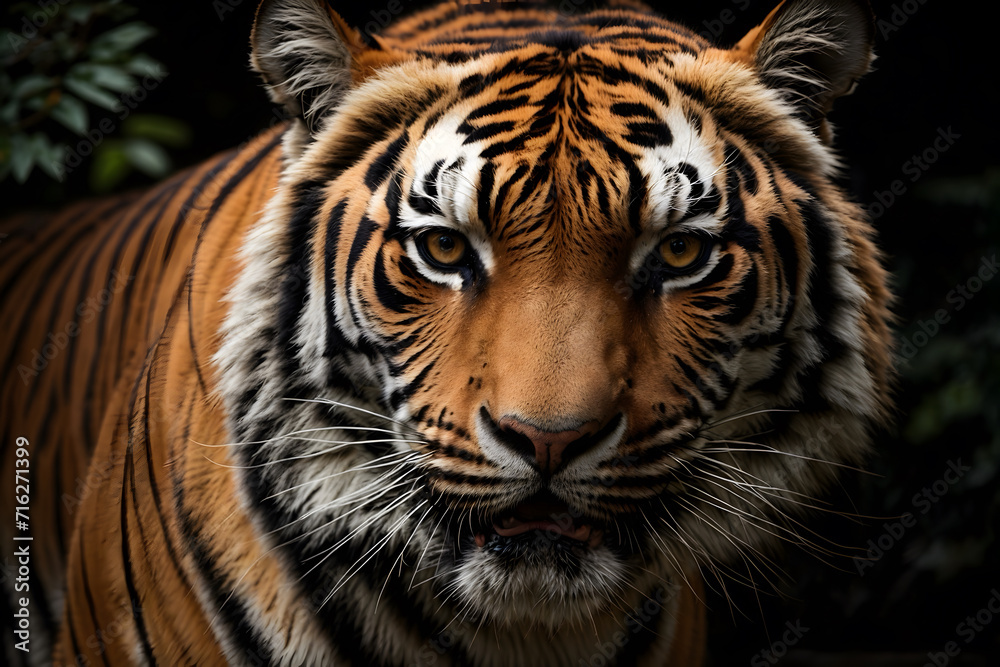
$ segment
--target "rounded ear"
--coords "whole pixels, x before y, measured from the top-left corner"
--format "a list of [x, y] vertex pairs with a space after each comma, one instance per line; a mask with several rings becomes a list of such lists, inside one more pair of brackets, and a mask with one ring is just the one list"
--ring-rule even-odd
[[825, 135], [825, 118], [835, 99], [852, 91], [857, 80], [868, 71], [873, 58], [875, 26], [874, 16], [867, 0], [785, 0], [768, 15], [762, 24], [750, 31], [732, 50], [734, 58], [747, 62], [757, 71], [762, 81], [769, 87], [779, 91], [802, 118]]
[[347, 91], [381, 64], [391, 60], [373, 39], [369, 44], [322, 0], [263, 0], [258, 7], [251, 35], [251, 65], [261, 76], [272, 100], [284, 106], [289, 114], [302, 120], [310, 135], [315, 134], [325, 116], [336, 108]]

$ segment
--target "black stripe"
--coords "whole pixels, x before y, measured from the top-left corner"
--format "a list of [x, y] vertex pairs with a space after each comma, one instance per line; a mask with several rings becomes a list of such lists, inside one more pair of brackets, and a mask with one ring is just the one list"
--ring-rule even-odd
[[492, 234], [494, 225], [494, 217], [491, 211], [491, 202], [495, 182], [496, 166], [493, 162], [487, 162], [483, 168], [480, 177], [480, 182], [477, 195], [477, 209], [478, 215], [488, 234]]
[[642, 229], [641, 211], [646, 202], [647, 194], [647, 186], [644, 178], [641, 172], [633, 161], [629, 160], [626, 165], [628, 171], [629, 179], [628, 202], [629, 200], [629, 220], [633, 233], [637, 236], [641, 233]]
[[397, 410], [403, 402], [411, 397], [422, 385], [427, 376], [435, 365], [436, 361], [431, 361], [425, 365], [414, 379], [408, 384], [401, 388], [394, 390], [389, 399], [390, 406], [393, 410]]
[[799, 262], [798, 250], [791, 233], [784, 221], [778, 216], [772, 216], [768, 221], [768, 226], [775, 249], [778, 261], [782, 264], [786, 286], [793, 306], [794, 300], [798, 298], [800, 260]]
[[[61, 510], [67, 506], [64, 502], [53, 506], [53, 510], [56, 532], [57, 553], [60, 554], [60, 562], [65, 566], [68, 553], [67, 537], [71, 537], [71, 531], [66, 531]], [[54, 461], [48, 471], [55, 471], [55, 480], [61, 489], [64, 482], [62, 475], [70, 472], [79, 473], [70, 466], [64, 466], [63, 457], [66, 447], [57, 445], [54, 454]], [[41, 424], [38, 435], [39, 448], [36, 453], [40, 451], [44, 444], [49, 442], [49, 433], [56, 421], [52, 419], [47, 419]], [[53, 637], [57, 632], [58, 620], [54, 616], [46, 598], [42, 597], [39, 605], [43, 607], [46, 623], [53, 627]], [[48, 414], [55, 415], [62, 404], [62, 400], [57, 392], [49, 392]], [[33, 484], [35, 479], [35, 471], [40, 466], [33, 466], [29, 473], [29, 484]]]
[[668, 93], [661, 85], [627, 69], [623, 65], [611, 66], [588, 56], [585, 60], [581, 56], [580, 61], [586, 60], [599, 71], [601, 78], [611, 86], [619, 86], [625, 82], [643, 90], [648, 93], [665, 107], [669, 106], [670, 102]]
[[[274, 664], [274, 657], [269, 647], [251, 623], [247, 605], [240, 595], [232, 591], [232, 587], [220, 574], [203, 539], [201, 528], [194, 521], [185, 504], [184, 481], [180, 467], [171, 467], [174, 493], [174, 505], [177, 512], [178, 524], [183, 540], [201, 576], [201, 580], [220, 620], [228, 631], [229, 639], [235, 644], [257, 656], [261, 664]], [[192, 393], [182, 435], [179, 441], [188, 442], [190, 438], [191, 421], [194, 405], [206, 397], [196, 388]], [[248, 491], [253, 492], [254, 476], [248, 475]], [[257, 515], [268, 518], [268, 512]], [[252, 498], [260, 498], [264, 496], [253, 494]]]
[[756, 195], [759, 190], [759, 181], [755, 171], [748, 161], [742, 150], [732, 143], [726, 142], [724, 149], [725, 163], [729, 169], [734, 170], [739, 174], [743, 184], [743, 188], [751, 195]]
[[486, 141], [495, 137], [500, 134], [512, 131], [515, 127], [514, 121], [499, 121], [491, 123], [487, 123], [481, 126], [474, 128], [468, 125], [462, 125], [457, 130], [467, 135], [463, 143], [463, 145]]
[[373, 281], [376, 298], [382, 306], [397, 313], [408, 313], [408, 306], [421, 305], [423, 302], [413, 298], [396, 288], [386, 274], [385, 263], [385, 250], [383, 246], [377, 254], [373, 275]]
[[[101, 635], [101, 631], [102, 625], [97, 615], [94, 599], [89, 580], [88, 570], [86, 565], [85, 554], [85, 540], [82, 535], [78, 535], [78, 539], [80, 562], [80, 571], [82, 580], [82, 584], [96, 639], [98, 643], [97, 649], [103, 664], [110, 667], [107, 657], [105, 644]], [[72, 617], [70, 621], [72, 624]]]
[[[146, 253], [149, 246], [149, 240], [158, 228], [164, 214], [177, 191], [182, 186], [182, 182], [179, 178], [171, 190], [170, 197], [166, 198], [157, 212], [154, 218], [147, 226], [139, 245], [139, 250], [136, 254], [129, 270], [125, 275], [131, 277], [126, 284], [124, 293], [121, 302], [127, 306], [132, 302], [132, 293], [136, 283], [136, 278], [139, 274], [140, 269], [146, 259]], [[119, 335], [121, 340], [126, 340], [130, 318], [126, 316], [122, 318], [121, 326]], [[144, 340], [149, 329], [138, 332]]]
[[700, 195], [698, 199], [690, 203], [685, 215], [689, 218], [704, 214], [715, 214], [721, 205], [722, 200], [721, 195], [717, 188], [709, 184], [709, 193]]
[[726, 312], [712, 316], [714, 320], [731, 326], [738, 324], [751, 315], [757, 303], [758, 293], [758, 274], [756, 263], [753, 263], [738, 285], [736, 290], [727, 297], [727, 301], [731, 308]]
[[235, 149], [222, 154], [219, 158], [204, 174], [197, 184], [192, 188], [191, 193], [180, 208], [164, 245], [163, 258], [164, 264], [168, 261], [180, 231], [187, 222], [188, 213], [196, 207], [196, 200], [203, 195], [206, 186], [238, 156], [240, 152]]
[[84, 660], [79, 659], [83, 654], [76, 632], [75, 625], [70, 619], [68, 623], [71, 643], [74, 653], [72, 665], [80, 667], [89, 664]]
[[[164, 207], [179, 184], [162, 185], [143, 205], [138, 212], [131, 215], [114, 251], [108, 267], [108, 273], [104, 289], [109, 290], [114, 279], [125, 280], [127, 288], [135, 283], [135, 274], [122, 277], [117, 269], [126, 246], [133, 238], [133, 234], [141, 223], [146, 223], [146, 228], [143, 237], [143, 245], [159, 218], [149, 221], [144, 219], [150, 210], [166, 195]], [[95, 379], [98, 372], [98, 361], [104, 362], [105, 373], [110, 368], [115, 377], [120, 369], [128, 360], [118, 355], [103, 354], [105, 347], [105, 328], [108, 323], [108, 317], [99, 315], [96, 319], [94, 333], [95, 347], [90, 354], [89, 366], [84, 377], [85, 386], [94, 386], [98, 384]], [[69, 356], [66, 363], [64, 380], [68, 385], [72, 380], [73, 361], [76, 350], [76, 345], [70, 345], [68, 350]], [[128, 322], [132, 304], [123, 296], [119, 298], [123, 312], [122, 321], [123, 328]], [[89, 419], [85, 419], [85, 432], [89, 432]], [[111, 307], [112, 300], [102, 309], [102, 313]], [[117, 362], [112, 365], [106, 364], [109, 358]], [[143, 253], [137, 252], [137, 262]], [[83, 280], [89, 284], [90, 280], [88, 276]], [[119, 348], [124, 338], [119, 340]], [[104, 244], [98, 244], [99, 249]]]
[[548, 164], [537, 163], [534, 167], [529, 175], [522, 185], [521, 190], [517, 198], [512, 205], [512, 210], [515, 210], [522, 206], [531, 196], [535, 194], [540, 184], [548, 178], [550, 171]]
[[[444, 161], [440, 159], [423, 178], [422, 183], [424, 194], [416, 190], [417, 178], [412, 181], [407, 200], [410, 207], [416, 212], [426, 216], [439, 216], [443, 214], [441, 209], [436, 199], [437, 193], [437, 185], [436, 181], [437, 175]], [[392, 219], [387, 230], [387, 237], [396, 235]], [[399, 187], [394, 178], [390, 183], [390, 189]], [[390, 216], [395, 212], [390, 208]], [[389, 194], [387, 194], [387, 206], [389, 201]]]
[[632, 122], [627, 125], [628, 133], [622, 138], [630, 143], [647, 148], [654, 148], [657, 146], [668, 146], [672, 144], [673, 138], [672, 133], [669, 127], [665, 122], [658, 121], [656, 122]]
[[404, 131], [396, 139], [389, 143], [385, 150], [374, 158], [370, 164], [365, 174], [364, 183], [373, 192], [378, 188], [394, 168], [401, 154], [409, 142], [409, 133]]
[[[463, 485], [485, 487], [493, 487], [498, 490], [491, 497], [503, 499], [510, 496], [503, 489], [503, 479], [474, 475], [436, 468], [426, 473], [428, 479], [436, 479], [443, 480], [456, 486]], [[477, 492], [475, 499], [478, 505], [490, 497]], [[443, 496], [454, 495], [442, 490], [435, 490]], [[455, 497], [456, 500], [469, 501], [469, 497]]]
[[353, 282], [353, 274], [357, 264], [375, 233], [379, 228], [378, 224], [365, 215], [359, 222], [348, 256], [347, 260], [345, 280], [345, 287], [346, 297], [349, 305], [352, 301], [350, 293]]
[[[159, 491], [150, 443], [150, 425], [149, 421], [150, 401], [150, 387], [154, 380], [154, 370], [159, 367], [161, 347], [157, 342], [151, 353], [151, 361], [147, 366], [143, 407], [142, 408], [142, 422], [143, 428], [142, 439], [150, 494], [163, 537], [167, 556], [178, 577], [189, 591], [193, 591], [193, 586], [188, 580], [179, 559], [165, 521], [161, 497]], [[129, 435], [131, 442], [132, 436], [131, 427]]]
[[[324, 308], [327, 325], [326, 338], [325, 357], [333, 359], [351, 347], [336, 322], [336, 317], [333, 307], [336, 297], [336, 261], [347, 200], [342, 200], [335, 205], [331, 211], [327, 223], [326, 236], [324, 252], [324, 265], [325, 299]], [[341, 375], [337, 371], [334, 386], [340, 386]]]
[[[401, 240], [406, 236], [406, 231], [400, 225], [400, 220], [399, 216], [401, 207], [400, 203], [403, 198], [402, 186], [400, 183], [403, 179], [402, 171], [396, 171], [389, 180], [389, 184], [385, 190], [385, 209], [389, 214], [389, 220], [385, 228], [385, 238]], [[413, 193], [411, 187], [410, 196], [410, 200], [413, 201]]]
[[195, 340], [193, 320], [193, 284], [197, 255], [205, 233], [216, 214], [236, 186], [240, 184], [247, 175], [253, 172], [261, 161], [277, 147], [281, 144], [284, 135], [278, 134], [273, 137], [232, 176], [227, 181], [220, 191], [218, 196], [213, 200], [211, 208], [202, 221], [191, 257], [190, 263], [191, 269], [188, 274], [187, 291], [188, 335], [194, 369], [200, 386], [205, 390], [206, 386], [202, 372]]
[[513, 110], [523, 106], [529, 106], [530, 98], [526, 95], [521, 96], [502, 98], [485, 103], [468, 114], [465, 118], [464, 123], [486, 116], [496, 115], [504, 112]]
[[[125, 229], [121, 228], [117, 222], [108, 225], [107, 233], [89, 247], [90, 253], [84, 265], [84, 269], [79, 281], [79, 288], [76, 299], [76, 304], [83, 304], [90, 301], [86, 293], [96, 287], [92, 283], [92, 273], [97, 262], [103, 255], [107, 244], [114, 234], [120, 233], [115, 256], [120, 252], [122, 245], [129, 239], [138, 219], [137, 215], [128, 216], [128, 210], [123, 211]], [[74, 337], [73, 341], [68, 345], [63, 382], [69, 387], [73, 381], [74, 360], [76, 347], [75, 342], [78, 337]], [[85, 387], [94, 387], [93, 373], [102, 348], [101, 336], [97, 335], [95, 339], [95, 351], [90, 360], [88, 374], [81, 379]], [[89, 410], [84, 410], [84, 433], [90, 436]], [[111, 302], [106, 306], [101, 307], [97, 311], [95, 329], [106, 318], [101, 315]], [[79, 305], [73, 310], [73, 325], [79, 329]], [[145, 212], [152, 202], [148, 202], [140, 211]], [[106, 290], [107, 282], [101, 287]], [[110, 269], [114, 268], [112, 259]], [[57, 314], [53, 310], [53, 317]]]
[[[88, 246], [79, 242], [82, 237], [93, 230], [99, 222], [103, 222], [106, 215], [113, 215], [130, 201], [109, 201], [107, 207], [95, 213], [88, 223], [82, 226], [70, 237], [60, 239], [64, 244], [45, 266], [40, 275], [51, 276], [61, 266], [66, 265], [68, 256], [71, 251], [80, 250], [82, 255], [88, 251]], [[44, 280], [38, 280], [33, 292], [24, 297], [25, 303], [32, 304], [45, 303], [45, 294], [53, 287]], [[21, 319], [16, 333], [10, 340], [24, 340], [31, 318], [31, 309], [29, 308]], [[75, 265], [68, 268], [64, 282], [56, 294], [63, 295], [68, 293], [68, 286], [75, 271]], [[11, 368], [17, 346], [9, 346], [4, 359], [3, 368]], [[54, 309], [50, 316], [50, 323], [46, 331], [46, 335], [54, 329], [52, 323], [57, 315], [58, 310]], [[14, 278], [11, 287], [16, 279], [22, 277], [22, 273]], [[34, 257], [34, 252], [28, 254]], [[45, 340], [41, 342], [44, 347]]]
[[435, 201], [435, 206], [438, 193], [438, 180], [445, 161], [444, 159], [438, 159], [424, 177], [423, 184], [424, 193]]
[[[91, 208], [81, 206], [79, 212], [63, 223], [56, 215], [48, 219], [44, 231], [56, 231], [47, 237], [35, 239], [34, 235], [26, 241], [25, 246], [19, 249], [22, 260], [17, 266], [10, 266], [17, 254], [12, 252], [12, 256], [7, 256], [3, 258], [9, 269], [8, 278], [0, 287], [0, 294], [11, 294], [13, 286], [24, 276], [27, 267], [38, 260], [38, 256], [34, 249], [40, 247], [51, 249], [53, 243], [63, 243], [63, 254], [75, 246], [75, 240], [98, 225], [100, 218], [96, 216], [91, 216], [84, 220], [84, 217], [91, 213]], [[61, 260], [52, 262], [45, 275], [50, 275], [51, 267], [61, 265]], [[72, 238], [66, 238], [66, 233], [72, 233]], [[114, 204], [114, 201], [106, 201], [107, 204]], [[73, 227], [81, 222], [80, 228]]]
[[659, 116], [656, 110], [645, 104], [640, 102], [615, 102], [610, 107], [611, 113], [622, 117], [643, 117], [651, 119], [658, 120]]
[[718, 403], [720, 398], [715, 389], [708, 384], [707, 381], [677, 355], [673, 355], [673, 358], [678, 367], [689, 381], [706, 399], [714, 404]]
[[513, 174], [501, 184], [497, 191], [492, 208], [494, 218], [498, 221], [503, 217], [503, 210], [506, 199], [512, 186], [523, 178], [527, 173], [529, 168], [527, 164], [520, 164]]
[[[638, 665], [656, 639], [660, 639], [661, 620], [665, 615], [664, 605], [657, 603], [652, 613], [647, 613], [645, 599], [639, 602], [640, 609], [633, 610], [625, 617], [625, 628], [632, 630], [625, 644], [620, 650], [615, 663], [617, 667], [633, 667]], [[658, 587], [651, 595], [644, 598], [654, 601], [658, 598], [667, 601], [670, 597], [669, 592], [662, 587]]]
[[138, 394], [138, 384], [142, 381], [143, 373], [133, 386], [127, 411], [128, 417], [127, 426], [128, 432], [121, 487], [120, 506], [120, 530], [122, 561], [122, 573], [128, 597], [132, 604], [134, 624], [138, 635], [138, 641], [148, 664], [152, 665], [156, 663], [143, 618], [143, 613], [139, 602], [140, 598], [133, 577], [128, 520], [128, 512], [127, 491], [131, 488], [136, 509], [135, 522], [139, 527], [143, 519], [138, 512], [138, 499], [135, 494], [133, 458], [133, 442], [131, 425], [135, 417], [135, 405]]
[[751, 252], [759, 252], [761, 247], [761, 239], [759, 230], [747, 221], [745, 208], [740, 188], [740, 181], [736, 171], [731, 170], [727, 177], [727, 219], [722, 232], [724, 237]]
[[[832, 275], [834, 262], [832, 256], [835, 241], [833, 229], [815, 194], [810, 189], [806, 191], [813, 195], [810, 200], [797, 202], [802, 218], [803, 227], [806, 231], [814, 264], [811, 272], [805, 301], [813, 306], [817, 319], [816, 323], [810, 331], [819, 341], [825, 352], [824, 360], [828, 361], [842, 355], [847, 350], [846, 346], [834, 333], [831, 323], [835, 316], [837, 310], [843, 307], [843, 301], [837, 293], [832, 280]], [[809, 188], [806, 184], [799, 182], [800, 187]]]
[[310, 268], [313, 254], [311, 241], [317, 224], [317, 216], [325, 198], [325, 183], [307, 182], [296, 187], [293, 199], [296, 203], [294, 211], [290, 217], [286, 230], [288, 254], [283, 265], [278, 291], [280, 296], [275, 315], [275, 333], [276, 339], [272, 348], [281, 356], [286, 378], [295, 373], [300, 346], [295, 339], [299, 321], [304, 310], [311, 276]]
[[[700, 180], [699, 172], [692, 164], [685, 162], [681, 162], [676, 166], [676, 171], [684, 175], [690, 183], [690, 190], [688, 198], [692, 202], [699, 200], [702, 196], [704, 192], [704, 187]], [[688, 215], [695, 215], [689, 212]]]

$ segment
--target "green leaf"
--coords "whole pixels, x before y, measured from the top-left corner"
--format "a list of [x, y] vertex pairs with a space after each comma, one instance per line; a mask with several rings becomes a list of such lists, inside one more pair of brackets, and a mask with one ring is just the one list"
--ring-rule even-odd
[[107, 31], [95, 38], [88, 50], [97, 60], [106, 60], [110, 58], [127, 52], [156, 33], [155, 29], [140, 20], [135, 22], [127, 23]]
[[78, 59], [84, 46], [78, 40], [76, 35], [73, 35], [66, 31], [57, 31], [50, 36], [49, 42], [45, 46], [51, 49], [56, 59], [69, 63], [74, 62]]
[[13, 96], [22, 99], [28, 98], [49, 90], [55, 85], [55, 80], [50, 77], [39, 74], [29, 74], [17, 80], [14, 84], [11, 92]]
[[11, 172], [15, 180], [19, 183], [24, 183], [31, 172], [35, 160], [34, 147], [33, 143], [29, 137], [23, 133], [16, 133], [11, 136], [10, 145], [11, 151], [10, 166]]
[[97, 5], [99, 12], [115, 23], [120, 23], [125, 19], [136, 14], [138, 10], [134, 7], [124, 4], [119, 0], [111, 0], [107, 2], [102, 2]]
[[61, 96], [59, 101], [51, 111], [52, 117], [64, 126], [79, 135], [84, 136], [88, 128], [88, 113], [85, 105], [78, 99], [66, 93]]
[[7, 103], [1, 106], [0, 107], [0, 123], [10, 126], [18, 122], [20, 105], [18, 99], [12, 99]]
[[123, 122], [123, 131], [127, 136], [144, 138], [152, 140], [159, 144], [175, 148], [185, 147], [190, 144], [191, 136], [191, 130], [187, 124], [177, 119], [165, 116], [153, 114], [132, 114]]
[[16, 33], [8, 29], [0, 29], [0, 59], [5, 59], [10, 57], [19, 52], [21, 48], [26, 45], [28, 40]]
[[81, 98], [96, 105], [111, 111], [118, 111], [121, 107], [119, 99], [109, 93], [101, 88], [86, 80], [77, 78], [69, 73], [64, 81], [65, 87]]
[[64, 178], [65, 159], [65, 155], [67, 148], [64, 144], [51, 144], [48, 138], [42, 134], [35, 135], [38, 139], [36, 147], [36, 153], [35, 157], [37, 165], [54, 180], [61, 182]]
[[160, 62], [145, 54], [139, 54], [135, 55], [123, 66], [125, 70], [133, 74], [144, 76], [152, 76], [158, 80], [164, 78], [167, 74], [165, 66]]
[[90, 18], [94, 11], [92, 6], [85, 4], [73, 4], [66, 8], [66, 14], [73, 22], [81, 24], [86, 22]]
[[102, 194], [110, 191], [127, 176], [131, 168], [120, 141], [106, 141], [95, 152], [94, 158], [89, 173], [89, 180], [91, 188], [96, 192]]
[[70, 68], [70, 75], [77, 79], [81, 79], [102, 87], [121, 93], [132, 91], [139, 85], [136, 79], [118, 66], [112, 65], [89, 63], [80, 63]]
[[2, 182], [10, 172], [11, 152], [11, 137], [8, 135], [0, 134], [0, 182]]
[[147, 139], [139, 138], [131, 138], [124, 141], [124, 151], [130, 163], [138, 170], [153, 178], [160, 178], [166, 175], [171, 168], [170, 158], [163, 148]]

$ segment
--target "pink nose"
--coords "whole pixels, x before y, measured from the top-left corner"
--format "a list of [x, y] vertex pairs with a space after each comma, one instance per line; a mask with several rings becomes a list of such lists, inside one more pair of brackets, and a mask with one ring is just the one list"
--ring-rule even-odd
[[527, 457], [533, 457], [543, 473], [550, 474], [571, 458], [589, 448], [594, 441], [593, 435], [600, 429], [600, 423], [596, 421], [584, 422], [579, 428], [557, 432], [545, 431], [510, 416], [504, 416], [496, 423], [500, 430], [508, 435], [508, 443]]

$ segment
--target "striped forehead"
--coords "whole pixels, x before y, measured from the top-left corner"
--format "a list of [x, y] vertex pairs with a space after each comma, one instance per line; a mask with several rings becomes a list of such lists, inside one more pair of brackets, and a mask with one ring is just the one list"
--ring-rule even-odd
[[467, 137], [459, 130], [464, 114], [454, 112], [445, 115], [429, 128], [418, 143], [412, 162], [410, 189], [402, 203], [400, 227], [410, 231], [431, 226], [441, 226], [456, 229], [467, 234], [481, 230], [472, 228], [476, 218], [475, 205], [480, 184], [480, 175], [486, 162], [481, 156], [481, 147], [467, 141]]
[[575, 96], [555, 95], [566, 73], [537, 78], [528, 86], [516, 86], [516, 95], [510, 95], [511, 81], [488, 88], [436, 118], [418, 141], [409, 167], [409, 188], [402, 199], [400, 226], [411, 231], [433, 226], [453, 228], [481, 241], [529, 229], [543, 232], [599, 225], [623, 237], [658, 234], [678, 222], [716, 232], [714, 213], [720, 201], [716, 181], [721, 169], [721, 150], [706, 138], [681, 105], [658, 85], [655, 95], [628, 96], [643, 84], [633, 83], [614, 97], [604, 88], [590, 100], [586, 91], [577, 90]]

